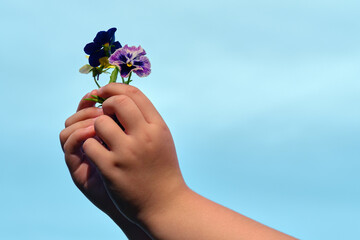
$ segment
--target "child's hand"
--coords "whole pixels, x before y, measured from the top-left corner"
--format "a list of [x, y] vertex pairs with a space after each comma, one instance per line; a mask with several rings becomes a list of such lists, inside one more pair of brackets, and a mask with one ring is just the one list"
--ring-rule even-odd
[[90, 93], [86, 94], [80, 102], [76, 113], [67, 119], [65, 123], [65, 128], [60, 134], [60, 141], [65, 154], [65, 159], [73, 180], [76, 185], [89, 200], [96, 206], [112, 218], [118, 226], [122, 229], [129, 239], [150, 239], [146, 233], [136, 225], [130, 222], [120, 213], [107, 192], [100, 174], [93, 164], [84, 153], [82, 147], [83, 142], [89, 138], [96, 137], [94, 127], [95, 120], [98, 116], [103, 115], [102, 109], [94, 107], [95, 103], [84, 99], [97, 94], [96, 89]]
[[[95, 120], [95, 133], [107, 146], [103, 145], [93, 138], [87, 139], [83, 145], [84, 152], [96, 166], [99, 170], [109, 193], [114, 203], [126, 216], [135, 221], [147, 217], [153, 212], [161, 211], [163, 206], [170, 201], [173, 196], [187, 188], [180, 171], [172, 137], [168, 128], [158, 112], [144, 94], [134, 87], [123, 84], [113, 83], [98, 90], [98, 95], [107, 99], [103, 104], [103, 110], [104, 114]], [[124, 132], [114, 120], [114, 115], [125, 129]], [[86, 136], [86, 132], [81, 135]]]

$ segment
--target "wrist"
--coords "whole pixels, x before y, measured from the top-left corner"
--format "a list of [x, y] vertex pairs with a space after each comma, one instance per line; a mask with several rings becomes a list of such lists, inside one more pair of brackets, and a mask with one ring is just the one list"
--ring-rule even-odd
[[181, 217], [181, 213], [183, 209], [188, 209], [192, 202], [194, 198], [198, 195], [190, 189], [186, 184], [184, 184], [174, 191], [172, 195], [167, 197], [165, 201], [159, 202], [154, 206], [150, 209], [139, 214], [138, 221], [139, 225], [149, 234], [157, 239], [162, 239], [162, 232], [169, 224], [172, 225], [174, 218]]
[[139, 226], [135, 223], [134, 223], [126, 217], [115, 207], [115, 209], [106, 213], [118, 226], [124, 233], [128, 238], [128, 239], [137, 240], [147, 240], [147, 239], [151, 240], [152, 238]]

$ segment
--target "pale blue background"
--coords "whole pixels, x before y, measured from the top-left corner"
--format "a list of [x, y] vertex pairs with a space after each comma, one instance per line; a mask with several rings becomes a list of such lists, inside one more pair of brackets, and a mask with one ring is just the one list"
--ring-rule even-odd
[[63, 159], [58, 137], [66, 118], [75, 112], [79, 98], [95, 87], [90, 76], [78, 74], [78, 69], [87, 61], [82, 50], [85, 44], [92, 40], [97, 31], [117, 27], [116, 37], [122, 44], [141, 45], [145, 48], [152, 63], [152, 74], [146, 79], [135, 78], [133, 84], [141, 89], [153, 102], [168, 124], [173, 134], [183, 174], [190, 187], [211, 199], [270, 226], [303, 239], [356, 239], [360, 233], [359, 149], [360, 117], [359, 105], [360, 97], [360, 32], [359, 1], [314, 0], [310, 1], [281, 0], [161, 1], [83, 1], [1, 0], [0, 28], [1, 103], [0, 134], [1, 169], [0, 178], [0, 239], [68, 239], [126, 239], [114, 223], [85, 199], [72, 183]]

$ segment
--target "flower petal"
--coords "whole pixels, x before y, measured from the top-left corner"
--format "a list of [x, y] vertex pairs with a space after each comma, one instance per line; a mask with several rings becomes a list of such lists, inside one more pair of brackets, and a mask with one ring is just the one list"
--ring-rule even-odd
[[96, 52], [95, 52], [89, 56], [89, 63], [92, 67], [96, 67], [100, 65], [100, 63], [99, 59], [105, 57], [106, 57], [106, 55], [104, 51], [98, 51]]
[[128, 62], [127, 61], [127, 60], [126, 56], [125, 56], [127, 52], [122, 48], [118, 49], [109, 57], [109, 59], [110, 64], [116, 65], [120, 65], [120, 64]]
[[144, 77], [148, 76], [151, 72], [151, 65], [149, 59], [145, 56], [141, 56], [139, 59], [139, 61], [134, 61], [134, 65], [137, 66], [141, 67], [140, 68], [139, 70], [134, 70], [134, 74], [135, 73], [140, 77]]
[[89, 55], [96, 51], [101, 49], [102, 45], [97, 43], [91, 42], [92, 43], [88, 43], [84, 48], [84, 52]]
[[108, 36], [108, 33], [104, 31], [99, 31], [101, 32], [98, 32], [96, 36], [93, 41], [95, 42], [93, 43], [97, 43], [102, 45], [106, 43], [109, 43], [109, 39], [110, 40]]
[[130, 54], [128, 57], [132, 59], [136, 59], [136, 58], [141, 56], [146, 55], [146, 53], [144, 49], [140, 46], [139, 47], [131, 46], [133, 47], [128, 47], [128, 45], [126, 45], [122, 48], [125, 50], [130, 53], [131, 53], [131, 57]]
[[88, 64], [85, 65], [79, 69], [79, 72], [84, 74], [88, 74], [92, 69], [93, 67]]
[[132, 72], [135, 68], [135, 66], [128, 67], [126, 64], [120, 64], [119, 69], [120, 67], [120, 74], [123, 78], [127, 78], [129, 76], [130, 72]]
[[111, 49], [111, 53], [112, 53], [116, 52], [114, 51], [122, 47], [120, 43], [117, 41], [113, 43]]
[[115, 35], [114, 37], [115, 31], [118, 29], [114, 28], [112, 28], [107, 31], [108, 39], [109, 43], [112, 44], [115, 40]]

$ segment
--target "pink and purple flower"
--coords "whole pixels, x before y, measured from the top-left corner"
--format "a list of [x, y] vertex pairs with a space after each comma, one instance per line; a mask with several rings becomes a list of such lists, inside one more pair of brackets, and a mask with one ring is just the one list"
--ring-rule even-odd
[[118, 67], [120, 71], [120, 75], [124, 78], [128, 78], [132, 71], [140, 77], [145, 77], [149, 75], [151, 71], [151, 65], [149, 59], [145, 56], [146, 54], [145, 50], [141, 46], [137, 47], [133, 46], [129, 48], [127, 44], [125, 46], [116, 50], [109, 58], [109, 63]]

